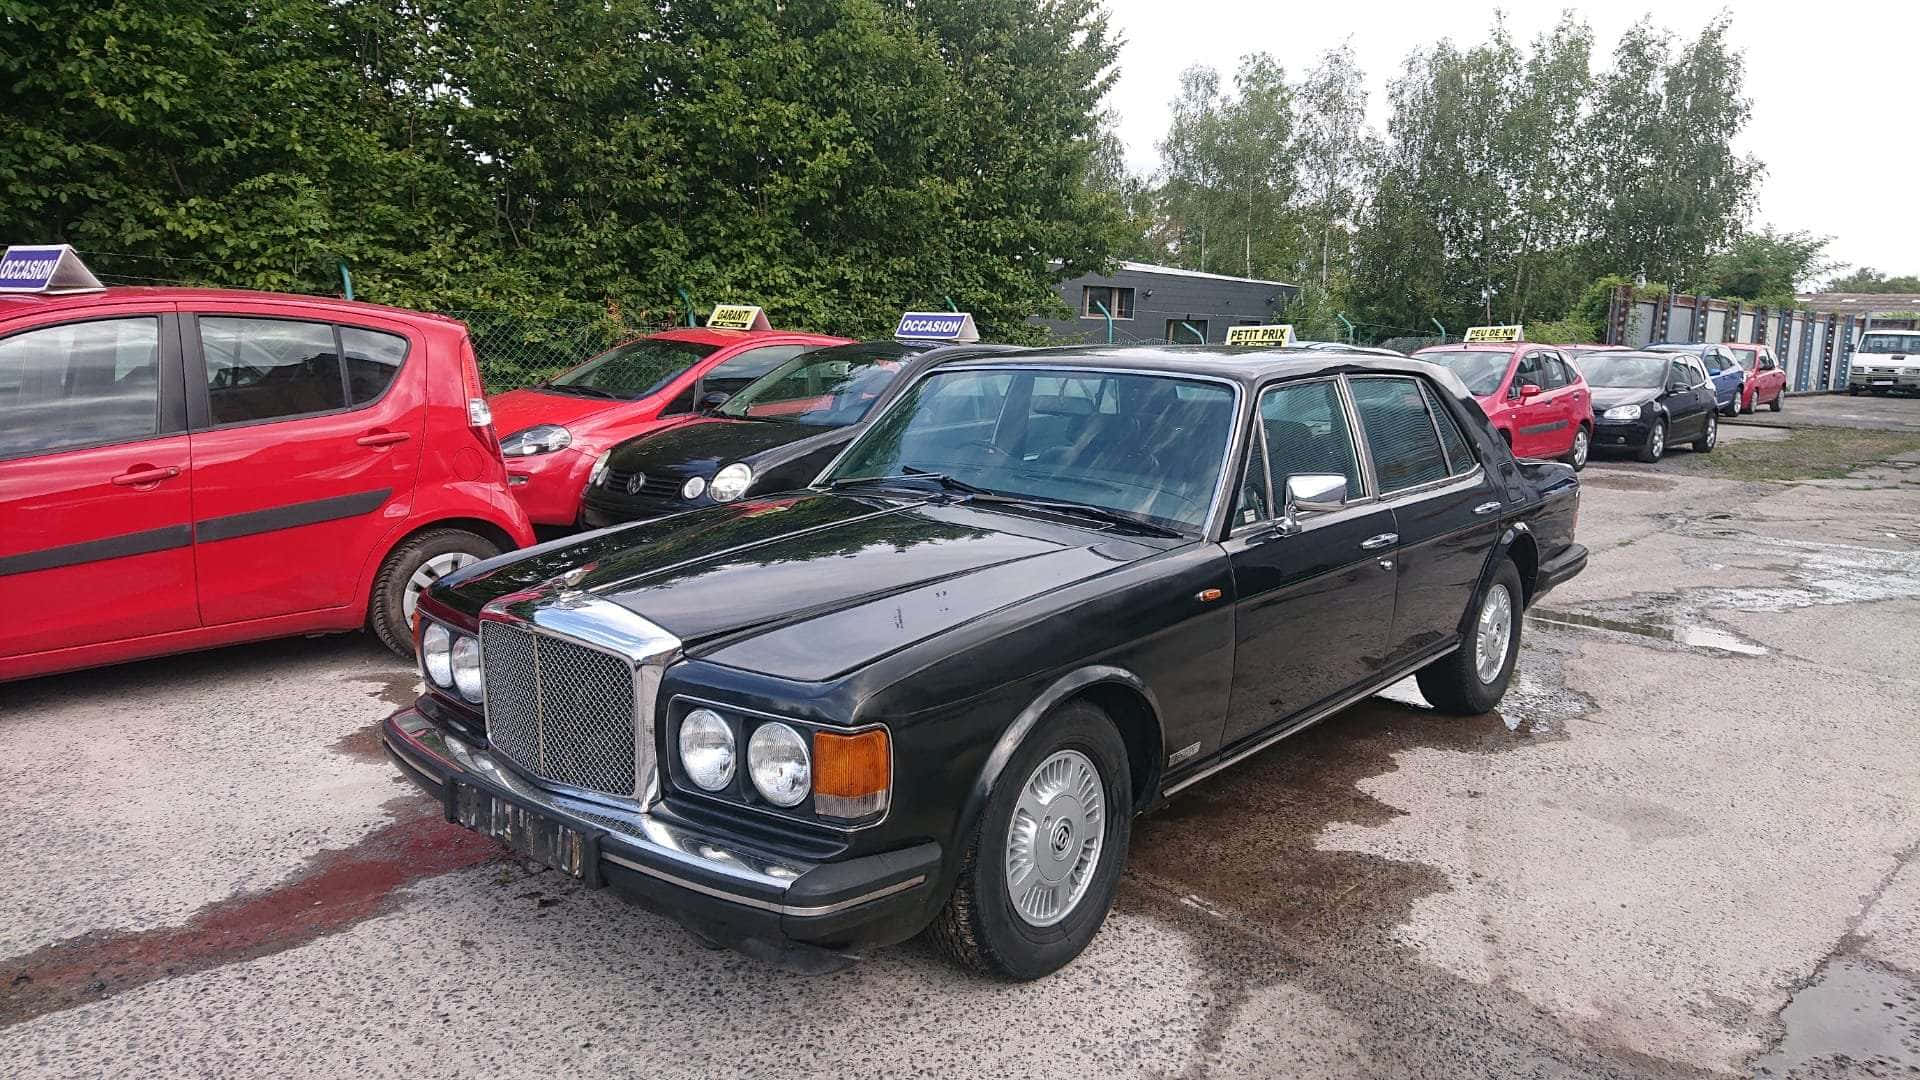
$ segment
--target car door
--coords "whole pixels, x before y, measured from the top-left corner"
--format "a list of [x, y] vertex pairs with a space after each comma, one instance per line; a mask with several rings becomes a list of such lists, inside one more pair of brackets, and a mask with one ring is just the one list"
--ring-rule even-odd
[[1712, 389], [1699, 362], [1691, 356], [1676, 354], [1670, 357], [1667, 381], [1660, 398], [1668, 416], [1668, 443], [1690, 441], [1703, 433], [1707, 414], [1713, 407]]
[[[1555, 449], [1567, 420], [1549, 393], [1550, 387], [1545, 351], [1530, 348], [1522, 354], [1512, 378], [1510, 394], [1517, 396], [1512, 418], [1513, 450], [1517, 457], [1551, 457], [1565, 448]], [[1526, 394], [1526, 386], [1538, 388], [1536, 393]]]
[[[1345, 392], [1336, 376], [1270, 386], [1260, 394], [1243, 490], [1252, 495], [1236, 509], [1232, 530], [1223, 543], [1232, 567], [1236, 596], [1234, 669], [1224, 744], [1258, 733], [1342, 694], [1376, 673], [1393, 615], [1393, 514], [1368, 492]], [[1335, 509], [1297, 512], [1290, 520], [1283, 514], [1288, 476], [1333, 473], [1346, 477], [1345, 504]]]
[[1397, 573], [1392, 629], [1383, 656], [1397, 662], [1438, 646], [1457, 631], [1498, 532], [1502, 500], [1492, 477], [1473, 453], [1456, 417], [1422, 378], [1410, 375], [1370, 375], [1347, 377], [1381, 501], [1393, 511]]
[[1550, 393], [1556, 412], [1556, 419], [1564, 425], [1558, 429], [1557, 437], [1549, 451], [1550, 456], [1557, 457], [1571, 451], [1574, 435], [1583, 422], [1589, 421], [1592, 415], [1591, 400], [1584, 380], [1568, 355], [1561, 351], [1546, 350], [1545, 363], [1554, 373], [1555, 387]]
[[193, 629], [198, 624], [191, 545], [190, 447], [187, 435], [177, 318], [170, 303], [130, 306], [6, 332], [0, 338], [0, 612], [0, 658]]
[[335, 322], [327, 311], [204, 310], [185, 319], [195, 510], [195, 558], [202, 617], [208, 626], [336, 608], [353, 603], [360, 577], [395, 520], [409, 513], [424, 435], [428, 362], [425, 341], [403, 323]]

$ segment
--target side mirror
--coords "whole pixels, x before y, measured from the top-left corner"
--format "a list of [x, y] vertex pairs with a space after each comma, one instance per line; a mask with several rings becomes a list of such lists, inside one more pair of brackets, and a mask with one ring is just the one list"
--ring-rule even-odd
[[1527, 383], [1520, 386], [1520, 396], [1523, 400], [1532, 397], [1537, 396], [1542, 393], [1542, 389], [1538, 384]]
[[1295, 474], [1288, 477], [1285, 487], [1282, 515], [1278, 523], [1278, 529], [1284, 536], [1299, 532], [1298, 515], [1303, 512], [1321, 512], [1339, 509], [1346, 504], [1347, 477], [1339, 474]]
[[710, 413], [727, 403], [732, 395], [722, 391], [712, 391], [703, 395], [698, 402], [698, 410], [703, 413]]

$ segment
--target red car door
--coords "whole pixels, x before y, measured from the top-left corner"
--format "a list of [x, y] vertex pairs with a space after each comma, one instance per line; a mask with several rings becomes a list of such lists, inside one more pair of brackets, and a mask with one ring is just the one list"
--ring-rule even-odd
[[[1514, 455], [1521, 457], [1549, 457], [1564, 451], [1564, 447], [1554, 451], [1553, 447], [1559, 437], [1560, 409], [1548, 394], [1548, 376], [1543, 352], [1535, 347], [1523, 352], [1512, 376], [1510, 394], [1517, 395], [1511, 410]], [[1526, 387], [1535, 387], [1536, 393], [1527, 394]]]
[[190, 451], [183, 398], [178, 327], [172, 304], [149, 303], [63, 313], [63, 319], [0, 333], [0, 541], [0, 658], [191, 629], [198, 625], [191, 544]]
[[202, 309], [183, 318], [196, 521], [194, 554], [202, 616], [207, 626], [342, 607], [354, 603], [359, 574], [396, 519], [410, 510], [424, 436], [427, 346], [424, 336], [404, 323], [355, 314], [349, 323], [337, 312], [286, 304], [241, 304]]
[[1570, 452], [1575, 434], [1583, 423], [1591, 421], [1591, 405], [1586, 385], [1576, 366], [1559, 350], [1543, 350], [1543, 363], [1548, 379], [1545, 396], [1554, 408], [1554, 422], [1559, 426], [1551, 433], [1548, 448], [1541, 456], [1560, 457]]

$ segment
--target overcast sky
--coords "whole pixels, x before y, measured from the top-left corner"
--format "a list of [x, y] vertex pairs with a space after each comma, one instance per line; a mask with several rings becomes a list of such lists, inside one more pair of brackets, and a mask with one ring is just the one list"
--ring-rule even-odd
[[[1596, 33], [1596, 67], [1603, 65], [1621, 31], [1648, 11], [1679, 40], [1689, 39], [1722, 6], [1734, 10], [1733, 41], [1745, 51], [1753, 118], [1737, 145], [1765, 162], [1754, 223], [1831, 235], [1830, 253], [1841, 261], [1894, 273], [1920, 273], [1920, 1], [1834, 0], [1805, 4], [1671, 0], [1642, 7], [1630, 3], [1484, 3], [1471, 0], [1338, 0], [1332, 3], [1278, 3], [1266, 0], [1107, 0], [1114, 24], [1127, 40], [1111, 99], [1135, 169], [1153, 169], [1180, 70], [1205, 63], [1230, 76], [1241, 53], [1265, 49], [1279, 58], [1296, 78], [1325, 50], [1350, 37], [1369, 82], [1371, 120], [1384, 132], [1387, 81], [1399, 73], [1409, 50], [1448, 36], [1463, 44], [1483, 40], [1497, 8], [1505, 9], [1515, 40], [1527, 43], [1571, 6]], [[1903, 133], [1901, 142], [1878, 132]]]

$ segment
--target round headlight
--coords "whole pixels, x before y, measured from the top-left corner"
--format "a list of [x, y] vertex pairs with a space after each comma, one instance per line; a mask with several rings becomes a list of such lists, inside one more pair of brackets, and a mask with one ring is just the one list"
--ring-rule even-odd
[[484, 689], [481, 649], [478, 639], [467, 635], [456, 635], [452, 645], [450, 663], [453, 680], [461, 696], [470, 702], [478, 703], [482, 701]]
[[596, 459], [591, 469], [588, 481], [588, 486], [596, 486], [600, 484], [607, 471], [612, 451], [610, 449], [601, 453]]
[[679, 734], [679, 748], [682, 767], [689, 779], [697, 786], [706, 791], [718, 791], [727, 786], [734, 776], [736, 760], [734, 735], [731, 728], [721, 716], [711, 710], [702, 708], [689, 713], [682, 721]]
[[806, 742], [799, 733], [784, 723], [764, 723], [756, 728], [749, 740], [748, 753], [749, 774], [757, 791], [775, 806], [792, 807], [804, 800], [810, 789], [810, 762]]
[[570, 431], [562, 426], [550, 424], [541, 424], [509, 435], [501, 439], [500, 446], [502, 455], [507, 457], [530, 456], [555, 452], [568, 446], [572, 441]]
[[710, 494], [715, 501], [724, 503], [736, 500], [745, 494], [753, 479], [752, 469], [744, 463], [735, 463], [722, 468], [714, 477], [709, 485]]
[[706, 491], [707, 483], [704, 478], [696, 476], [688, 480], [683, 486], [681, 493], [682, 498], [686, 500], [696, 500]]
[[450, 656], [451, 636], [447, 628], [437, 623], [429, 623], [422, 636], [421, 649], [423, 666], [429, 679], [436, 685], [443, 688], [450, 687], [453, 681]]

